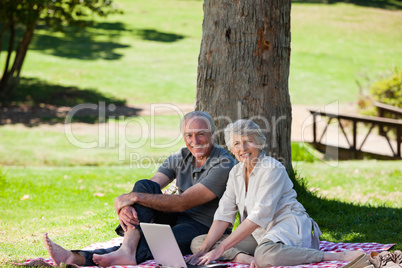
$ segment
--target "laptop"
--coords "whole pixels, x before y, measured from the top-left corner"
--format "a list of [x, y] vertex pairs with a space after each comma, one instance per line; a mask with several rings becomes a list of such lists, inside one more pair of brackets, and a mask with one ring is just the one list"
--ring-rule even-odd
[[172, 230], [169, 225], [152, 223], [140, 223], [140, 225], [151, 252], [158, 266], [165, 267], [185, 268], [202, 267], [208, 267], [221, 268], [229, 266], [225, 264], [213, 264], [198, 266], [191, 265], [186, 263], [183, 257], [177, 242], [175, 238]]

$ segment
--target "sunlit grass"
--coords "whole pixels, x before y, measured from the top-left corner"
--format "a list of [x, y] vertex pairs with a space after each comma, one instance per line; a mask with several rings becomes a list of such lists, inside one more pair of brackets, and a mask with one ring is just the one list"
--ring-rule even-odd
[[121, 120], [111, 120], [106, 124], [74, 124], [73, 126], [60, 124], [56, 127], [46, 127], [32, 128], [19, 125], [8, 125], [0, 127], [0, 165], [37, 166], [71, 166], [84, 165], [88, 166], [133, 165], [150, 165], [157, 166], [167, 156], [184, 146], [180, 131], [180, 116], [160, 116], [154, 117], [144, 116]]
[[[155, 0], [145, 1], [117, 0], [125, 12], [121, 15], [114, 15], [104, 20], [98, 20], [99, 24], [82, 34], [67, 30], [67, 35], [53, 33], [44, 29], [38, 29], [24, 65], [22, 76], [39, 78], [53, 84], [94, 90], [120, 98], [127, 98], [128, 104], [161, 103], [193, 103], [195, 95], [198, 58], [201, 43], [203, 14], [202, 1]], [[388, 10], [358, 6], [350, 3], [327, 4], [309, 4], [293, 3], [291, 18], [292, 49], [290, 79], [290, 91], [292, 104], [325, 104], [333, 101], [352, 102], [358, 99], [358, 88], [356, 81], [367, 83], [365, 77], [375, 80], [379, 74], [402, 64], [401, 57], [402, 31], [401, 10]]]
[[[40, 234], [47, 232], [60, 244], [71, 249], [77, 249], [87, 246], [93, 242], [106, 241], [116, 236], [114, 230], [118, 222], [113, 207], [115, 197], [130, 191], [135, 181], [148, 178], [153, 175], [153, 170], [146, 168], [131, 168], [127, 166], [114, 167], [2, 167], [0, 178], [0, 247], [0, 267], [6, 267], [9, 261], [23, 261], [28, 258], [37, 257], [48, 257]], [[391, 195], [400, 189], [400, 162], [377, 161], [374, 170], [369, 167], [373, 165], [372, 161], [361, 162], [340, 163], [338, 168], [328, 167], [326, 163], [317, 162], [313, 164], [296, 165], [296, 169], [301, 170], [302, 177], [307, 178], [308, 187], [315, 189], [322, 179], [320, 173], [339, 177], [345, 193], [328, 199], [319, 198], [320, 189], [315, 196], [305, 192], [299, 192], [299, 199], [313, 218], [317, 221], [324, 233], [322, 239], [337, 242], [360, 242], [401, 243], [399, 222], [402, 210], [400, 202]], [[383, 194], [382, 200], [374, 199], [369, 201], [355, 200], [353, 196], [361, 190], [350, 186], [347, 181], [353, 181], [347, 174], [354, 165], [359, 165], [361, 176], [354, 179], [363, 189], [368, 184], [372, 184], [375, 179], [365, 180], [373, 174], [381, 174], [380, 169], [387, 170], [384, 176], [377, 175], [377, 180], [390, 182], [376, 184], [367, 188], [362, 194], [368, 196], [378, 192]], [[308, 177], [302, 176], [311, 171]], [[393, 206], [388, 202], [397, 202]], [[399, 244], [396, 249], [401, 248]]]
[[335, 162], [331, 161], [327, 163], [319, 161], [314, 163], [302, 162], [294, 163], [295, 168], [301, 176], [307, 179], [310, 191], [316, 191], [319, 196], [349, 202], [368, 204], [374, 206], [383, 206], [397, 208], [402, 208], [402, 161], [387, 161], [367, 160], [365, 161], [343, 161]]

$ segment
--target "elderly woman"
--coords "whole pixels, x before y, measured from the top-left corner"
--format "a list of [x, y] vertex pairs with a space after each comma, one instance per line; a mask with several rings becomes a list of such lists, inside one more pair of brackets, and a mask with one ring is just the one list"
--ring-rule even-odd
[[[214, 221], [207, 235], [197, 236], [193, 241], [191, 247], [194, 254], [187, 258], [187, 262], [193, 265], [207, 264], [214, 260], [228, 260], [248, 264], [252, 267], [283, 266], [289, 266], [331, 260], [341, 260], [350, 261], [362, 254], [362, 251], [349, 251], [337, 253], [328, 253], [319, 251], [319, 237], [321, 233], [317, 224], [306, 212], [303, 206], [296, 199], [297, 195], [284, 166], [274, 159], [264, 154], [263, 148], [266, 139], [258, 125], [249, 120], [239, 120], [225, 128], [225, 143], [239, 162], [230, 172], [226, 190], [220, 202], [214, 217]], [[232, 226], [238, 211], [241, 224], [229, 235], [224, 234], [226, 228]]]

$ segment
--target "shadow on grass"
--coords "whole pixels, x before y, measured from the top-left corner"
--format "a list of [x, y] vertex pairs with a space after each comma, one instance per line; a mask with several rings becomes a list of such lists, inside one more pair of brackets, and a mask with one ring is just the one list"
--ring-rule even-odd
[[308, 213], [318, 224], [322, 232], [331, 237], [330, 239], [325, 238], [325, 240], [331, 240], [331, 242], [346, 242], [350, 243], [375, 242], [385, 244], [397, 244], [394, 249], [402, 250], [402, 226], [401, 222], [402, 216], [402, 209], [398, 208], [379, 207], [350, 203], [345, 203], [340, 201], [327, 199], [309, 191], [305, 179], [301, 178], [291, 176], [296, 191], [298, 195], [297, 200], [301, 202], [306, 209]]
[[109, 116], [136, 116], [140, 110], [135, 108], [126, 106], [126, 101], [112, 96], [107, 96], [93, 89], [81, 89], [73, 86], [69, 87], [51, 84], [47, 82], [34, 78], [21, 78], [19, 86], [11, 97], [7, 105], [0, 106], [0, 125], [21, 123], [30, 126], [35, 126], [41, 124], [49, 124], [64, 123], [67, 113], [75, 106], [81, 104], [92, 104], [92, 106], [82, 106], [74, 115], [72, 122], [96, 123], [106, 121]]
[[152, 29], [140, 29], [135, 31], [136, 34], [144, 40], [152, 41], [165, 42], [175, 42], [179, 40], [184, 39], [185, 36], [171, 33], [165, 33]]
[[[84, 60], [94, 60], [98, 59], [111, 60], [119, 60], [124, 55], [114, 51], [118, 49], [130, 48], [130, 45], [121, 44], [117, 42], [124, 31], [131, 35], [135, 35], [144, 40], [162, 42], [175, 42], [184, 38], [186, 36], [170, 33], [166, 33], [151, 29], [127, 29], [123, 23], [98, 23], [84, 30], [66, 26], [64, 34], [55, 35], [50, 31], [44, 31], [36, 33], [29, 50], [42, 51], [59, 57], [83, 59]], [[42, 26], [38, 26], [39, 29], [47, 30]]]
[[[51, 30], [42, 25], [38, 25], [37, 29], [42, 29], [47, 31], [41, 32], [37, 31], [30, 46], [30, 50], [42, 51], [48, 54], [55, 55], [59, 57], [76, 58], [86, 60], [104, 59], [105, 60], [118, 60], [124, 55], [116, 52], [115, 51], [116, 49], [127, 48], [131, 46], [120, 44], [116, 41], [123, 31], [127, 31], [123, 23], [100, 23], [89, 27], [85, 30], [73, 27], [65, 27], [65, 30], [63, 34], [53, 34]], [[102, 37], [102, 41], [98, 40]], [[109, 41], [104, 41], [106, 39]]]
[[316, 3], [329, 4], [344, 3], [348, 3], [360, 6], [378, 8], [392, 10], [398, 10], [402, 9], [402, 1], [400, 0], [292, 0], [293, 3]]

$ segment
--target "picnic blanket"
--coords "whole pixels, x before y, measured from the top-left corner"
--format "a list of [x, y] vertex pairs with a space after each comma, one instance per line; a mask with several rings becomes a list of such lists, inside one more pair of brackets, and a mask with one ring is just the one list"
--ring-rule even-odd
[[[377, 252], [381, 252], [390, 249], [394, 244], [365, 243], [336, 243], [325, 241], [320, 241], [320, 250], [328, 252], [340, 252], [346, 250], [361, 250], [365, 252], [365, 253], [369, 253], [373, 251]], [[53, 267], [53, 262], [51, 258], [46, 259], [42, 258], [36, 258], [32, 259], [28, 259], [23, 263], [13, 263], [14, 265], [29, 266], [49, 267]], [[292, 267], [308, 268], [306, 267], [323, 268], [338, 268], [348, 263], [347, 262], [335, 261], [327, 261], [318, 263], [301, 265]], [[118, 237], [106, 242], [101, 242], [92, 244], [84, 249], [89, 250], [112, 247], [121, 243], [123, 238]], [[136, 268], [134, 267], [143, 268], [153, 268], [157, 266], [157, 263], [153, 260], [149, 260], [135, 266], [109, 266], [112, 268]], [[245, 268], [249, 267], [248, 265], [232, 262], [219, 262], [228, 265], [228, 267]], [[67, 265], [67, 267], [73, 267], [78, 268], [78, 265]], [[91, 266], [94, 268], [95, 266]]]

